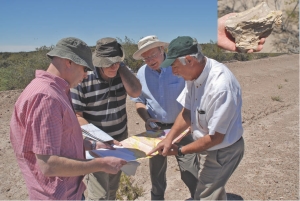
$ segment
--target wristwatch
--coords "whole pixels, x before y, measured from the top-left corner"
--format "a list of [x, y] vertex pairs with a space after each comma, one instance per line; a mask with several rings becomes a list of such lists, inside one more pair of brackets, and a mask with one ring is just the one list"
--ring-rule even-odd
[[178, 147], [178, 156], [184, 156], [184, 155], [181, 151], [182, 147], [180, 144]]
[[126, 66], [124, 62], [120, 62], [120, 67], [126, 67]]
[[95, 150], [96, 148], [96, 141], [93, 140], [91, 143], [91, 150]]

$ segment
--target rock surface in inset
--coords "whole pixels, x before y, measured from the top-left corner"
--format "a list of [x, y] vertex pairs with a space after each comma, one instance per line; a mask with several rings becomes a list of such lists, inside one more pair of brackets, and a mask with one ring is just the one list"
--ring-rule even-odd
[[275, 25], [280, 25], [282, 21], [281, 22], [282, 12], [280, 11], [272, 11], [264, 1], [257, 6], [245, 11], [241, 12], [236, 15], [230, 17], [226, 20], [225, 25], [226, 30], [232, 35], [235, 39], [236, 46], [240, 52], [246, 52], [250, 49], [256, 49], [261, 38], [265, 38], [270, 35]]

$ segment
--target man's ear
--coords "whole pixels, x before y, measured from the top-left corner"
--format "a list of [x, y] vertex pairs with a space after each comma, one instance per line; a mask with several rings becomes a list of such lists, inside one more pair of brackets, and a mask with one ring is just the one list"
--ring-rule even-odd
[[187, 63], [192, 66], [194, 62], [193, 57], [189, 55], [186, 55], [185, 57], [186, 63]]
[[65, 59], [65, 64], [67, 68], [70, 68], [71, 67], [72, 61], [68, 59]]

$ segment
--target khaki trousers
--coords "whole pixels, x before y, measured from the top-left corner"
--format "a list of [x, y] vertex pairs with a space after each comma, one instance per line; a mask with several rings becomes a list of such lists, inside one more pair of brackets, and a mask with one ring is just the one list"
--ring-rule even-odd
[[204, 151], [199, 154], [200, 160], [200, 168], [198, 176], [198, 183], [196, 191], [194, 198], [196, 200], [227, 200], [226, 192], [225, 189], [225, 185], [228, 180], [239, 164], [244, 154], [244, 141], [242, 136], [238, 141], [231, 145], [227, 147], [218, 150], [208, 151]]
[[[119, 187], [119, 185], [121, 174], [122, 171], [120, 171], [116, 174], [108, 174], [104, 172], [97, 172], [89, 174], [87, 176], [86, 180], [87, 184], [88, 196], [88, 200], [115, 200], [116, 198], [116, 193]], [[128, 136], [128, 131], [126, 130], [125, 132], [113, 138], [116, 140], [119, 141], [125, 140]]]

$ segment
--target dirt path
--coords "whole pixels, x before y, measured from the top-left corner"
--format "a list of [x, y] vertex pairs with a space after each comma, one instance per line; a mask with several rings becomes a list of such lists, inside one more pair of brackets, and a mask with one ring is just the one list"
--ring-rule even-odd
[[[299, 55], [284, 55], [278, 57], [246, 62], [238, 62], [226, 63], [238, 79], [242, 87], [243, 93], [243, 114], [245, 147], [246, 145], [245, 155], [240, 165], [230, 179], [226, 187], [228, 195], [228, 199], [261, 200], [269, 199], [272, 200], [299, 200], [299, 194], [299, 75]], [[14, 102], [20, 94], [20, 90], [0, 92], [0, 133], [1, 137], [0, 148], [0, 162], [1, 173], [0, 200], [17, 200], [28, 199], [25, 185], [10, 145], [9, 138], [9, 123]], [[166, 192], [166, 199], [171, 200], [182, 200], [189, 197], [187, 189], [181, 181], [176, 161], [173, 157], [169, 157], [167, 177], [168, 186]], [[137, 174], [133, 177], [136, 183], [144, 187], [146, 194], [139, 200], [150, 200], [150, 185], [148, 163], [146, 159], [137, 170]], [[127, 102], [129, 134], [133, 135], [144, 131], [144, 124], [135, 112], [134, 105], [130, 100]]]

